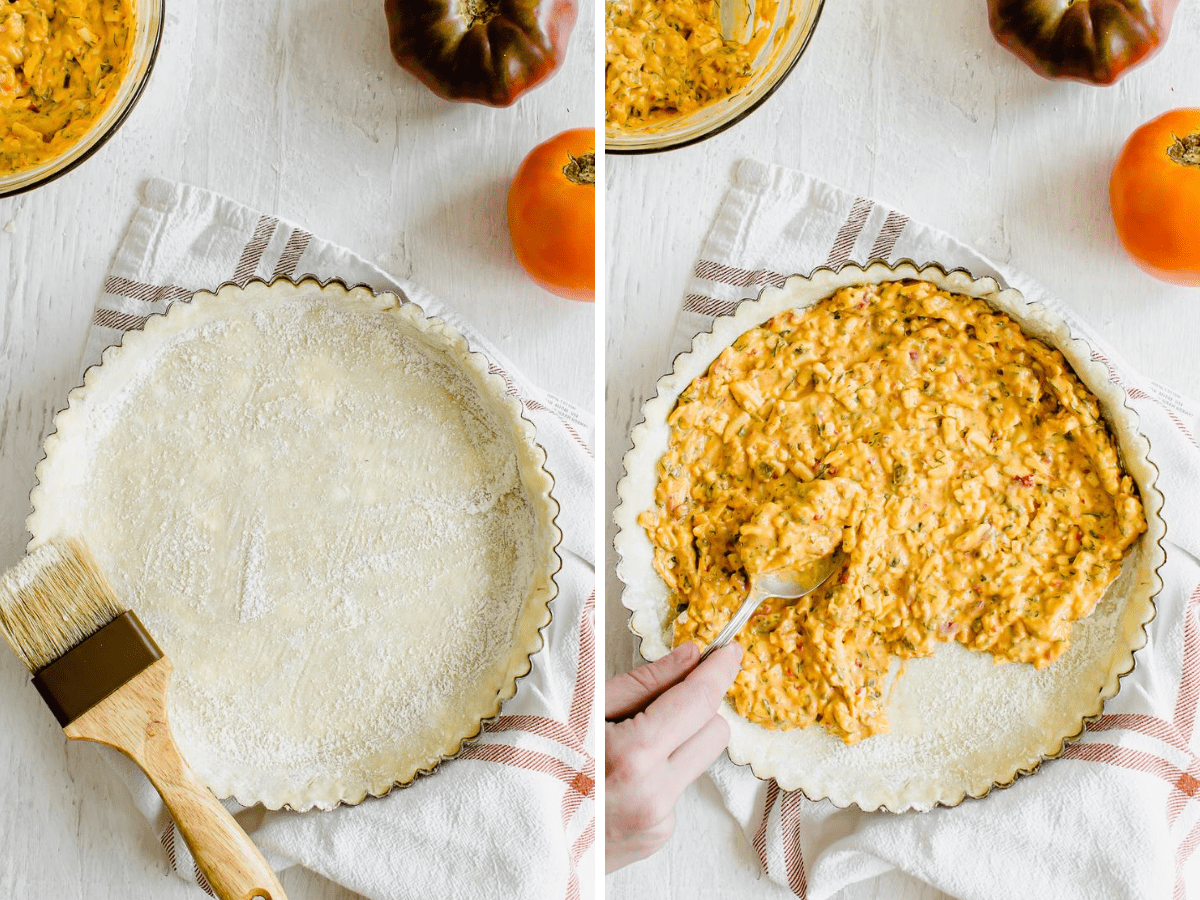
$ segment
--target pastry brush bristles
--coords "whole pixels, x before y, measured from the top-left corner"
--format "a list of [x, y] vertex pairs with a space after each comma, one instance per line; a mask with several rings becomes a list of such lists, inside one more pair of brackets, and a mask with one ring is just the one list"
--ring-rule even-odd
[[43, 544], [0, 578], [0, 632], [26, 667], [35, 672], [59, 658], [126, 611], [84, 544], [76, 539], [62, 539]]

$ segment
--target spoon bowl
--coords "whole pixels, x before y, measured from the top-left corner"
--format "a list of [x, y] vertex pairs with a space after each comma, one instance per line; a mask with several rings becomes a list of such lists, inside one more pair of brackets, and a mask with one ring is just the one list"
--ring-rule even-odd
[[846, 558], [844, 550], [840, 546], [835, 552], [798, 571], [781, 570], [776, 572], [755, 574], [751, 578], [751, 589], [746, 599], [733, 617], [701, 655], [700, 662], [717, 649], [729, 643], [742, 629], [760, 605], [769, 598], [798, 599], [814, 591], [826, 582], [835, 572], [839, 571]]

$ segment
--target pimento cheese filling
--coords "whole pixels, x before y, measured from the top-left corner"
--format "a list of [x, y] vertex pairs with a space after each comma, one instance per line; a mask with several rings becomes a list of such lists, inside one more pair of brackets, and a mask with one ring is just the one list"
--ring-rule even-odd
[[631, 128], [692, 111], [733, 94], [751, 77], [753, 64], [765, 42], [775, 11], [775, 0], [762, 0], [755, 4], [753, 37], [745, 43], [723, 37], [717, 0], [608, 0], [606, 8], [605, 96], [607, 125]]
[[11, 0], [0, 6], [0, 176], [31, 168], [56, 157], [77, 142], [111, 103], [130, 65], [135, 22], [130, 0]]
[[841, 546], [847, 554], [840, 572], [805, 599], [764, 603], [738, 637], [748, 652], [729, 696], [739, 715], [771, 728], [805, 727], [817, 722], [848, 743], [888, 730], [886, 686], [891, 662], [932, 654], [940, 642], [955, 641], [1002, 661], [1048, 666], [1067, 648], [1073, 621], [1088, 615], [1119, 571], [1127, 549], [1147, 529], [1137, 488], [1123, 469], [1096, 400], [1057, 351], [1025, 335], [1014, 321], [981, 300], [955, 295], [921, 281], [847, 287], [809, 309], [788, 311], [744, 334], [678, 397], [653, 509], [639, 519], [655, 547], [655, 564], [676, 601], [675, 642], [710, 642], [744, 599], [753, 573], [803, 568]]

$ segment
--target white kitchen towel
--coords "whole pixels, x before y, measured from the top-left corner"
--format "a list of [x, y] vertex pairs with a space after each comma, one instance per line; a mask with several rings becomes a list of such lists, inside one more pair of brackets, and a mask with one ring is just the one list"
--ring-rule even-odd
[[[592, 422], [586, 413], [529, 383], [502, 355], [447, 306], [414, 285], [393, 278], [356, 255], [291, 224], [195, 187], [152, 179], [105, 280], [82, 367], [97, 363], [103, 350], [173, 303], [228, 282], [310, 275], [391, 291], [459, 328], [473, 348], [484, 353], [521, 402], [547, 454], [563, 537], [552, 623], [543, 631], [546, 643], [499, 718], [459, 756], [406, 788], [356, 806], [304, 813], [241, 808], [227, 802], [276, 869], [300, 864], [373, 900], [403, 900], [457, 895], [484, 898], [574, 898], [580, 896], [579, 860], [594, 842], [594, 576]], [[115, 753], [107, 755], [158, 834], [173, 870], [209, 890], [157, 795], [134, 765]]]
[[768, 876], [802, 898], [826, 900], [850, 884], [898, 869], [961, 900], [1043, 897], [1070, 898], [1200, 898], [1200, 876], [1192, 853], [1200, 839], [1200, 761], [1195, 727], [1200, 683], [1200, 455], [1195, 407], [1172, 391], [1134, 373], [1071, 310], [1019, 272], [999, 267], [953, 238], [866, 198], [856, 197], [797, 171], [749, 160], [740, 163], [693, 271], [669, 357], [689, 348], [693, 337], [769, 284], [782, 285], [786, 275], [874, 259], [934, 262], [993, 277], [1056, 311], [1108, 366], [1111, 380], [1124, 387], [1151, 443], [1151, 458], [1160, 470], [1158, 485], [1166, 499], [1167, 560], [1148, 643], [1101, 718], [1059, 758], [985, 799], [922, 813], [865, 813], [783, 791], [723, 757], [709, 771], [729, 810], [741, 825]]

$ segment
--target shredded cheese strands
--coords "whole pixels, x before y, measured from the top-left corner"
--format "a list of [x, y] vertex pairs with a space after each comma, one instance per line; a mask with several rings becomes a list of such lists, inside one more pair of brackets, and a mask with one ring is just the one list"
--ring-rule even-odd
[[982, 301], [950, 294], [920, 281], [846, 288], [808, 310], [789, 311], [739, 337], [679, 398], [656, 492], [656, 507], [639, 518], [655, 547], [655, 564], [676, 600], [675, 641], [709, 642], [746, 596], [749, 574], [810, 559], [839, 541], [849, 556], [841, 573], [807, 598], [766, 604], [739, 636], [748, 653], [729, 697], [740, 714], [769, 728], [821, 725], [850, 744], [887, 729], [887, 687], [892, 661], [932, 654], [940, 642], [953, 640], [1005, 660], [1046, 667], [1068, 647], [1072, 622], [1089, 614], [1118, 572], [1127, 550], [1147, 527], [1135, 485], [1123, 471], [1095, 398], [1076, 378], [1059, 352], [1025, 336], [1017, 324]]

